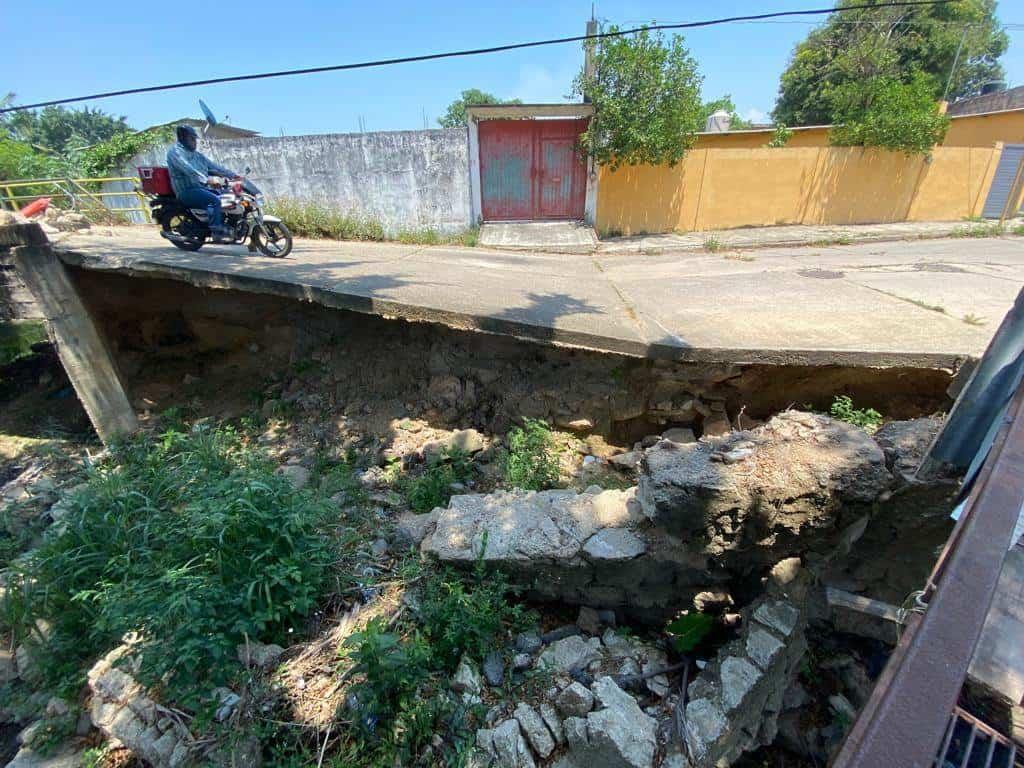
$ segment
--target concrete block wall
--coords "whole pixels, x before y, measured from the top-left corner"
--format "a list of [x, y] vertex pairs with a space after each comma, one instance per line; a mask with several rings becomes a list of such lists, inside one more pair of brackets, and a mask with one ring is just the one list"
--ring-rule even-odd
[[[465, 128], [448, 129], [274, 137], [203, 141], [201, 150], [217, 162], [239, 172], [250, 166], [250, 179], [272, 199], [284, 197], [314, 201], [345, 212], [379, 220], [391, 236], [402, 230], [431, 229], [446, 233], [462, 231], [471, 225], [468, 144]], [[136, 165], [165, 165], [167, 146], [153, 148], [136, 159], [127, 170], [134, 175]], [[122, 202], [112, 197], [111, 208], [138, 204], [134, 196]]]

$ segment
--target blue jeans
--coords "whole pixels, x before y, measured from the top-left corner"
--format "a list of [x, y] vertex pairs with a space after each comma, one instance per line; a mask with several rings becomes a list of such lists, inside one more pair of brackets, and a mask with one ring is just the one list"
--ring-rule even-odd
[[219, 195], [206, 188], [200, 187], [193, 187], [177, 195], [178, 200], [190, 209], [205, 208], [208, 216], [208, 223], [211, 229], [215, 231], [223, 227], [222, 213]]

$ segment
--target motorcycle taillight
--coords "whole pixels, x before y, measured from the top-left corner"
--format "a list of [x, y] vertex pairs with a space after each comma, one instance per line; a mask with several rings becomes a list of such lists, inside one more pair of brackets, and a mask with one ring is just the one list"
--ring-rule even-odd
[[232, 191], [237, 195], [241, 195], [243, 190], [243, 185], [241, 181], [236, 181], [231, 184]]

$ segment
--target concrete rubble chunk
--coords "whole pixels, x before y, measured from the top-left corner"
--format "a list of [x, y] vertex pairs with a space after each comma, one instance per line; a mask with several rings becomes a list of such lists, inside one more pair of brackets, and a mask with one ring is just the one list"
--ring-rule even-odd
[[756, 626], [751, 628], [746, 641], [746, 653], [755, 664], [762, 669], [767, 669], [779, 653], [784, 647], [783, 643], [770, 633]]
[[728, 728], [728, 724], [724, 714], [715, 702], [708, 699], [704, 698], [691, 701], [685, 706], [685, 726], [687, 743], [690, 754], [700, 763], [710, 754], [715, 743], [721, 738]]
[[587, 737], [588, 747], [584, 752], [590, 766], [621, 766], [625, 768], [652, 768], [657, 747], [656, 738], [657, 722], [642, 711], [634, 698], [620, 689], [610, 677], [604, 677], [594, 683], [593, 691], [602, 708], [587, 715]]
[[920, 418], [911, 420], [890, 422], [884, 425], [874, 433], [873, 438], [883, 450], [888, 468], [899, 478], [908, 478], [915, 473], [928, 448], [942, 427], [943, 418]]
[[692, 429], [678, 427], [669, 429], [662, 433], [661, 437], [665, 440], [678, 444], [687, 444], [696, 442], [697, 439]]
[[594, 697], [590, 690], [578, 682], [573, 682], [559, 693], [555, 700], [555, 704], [559, 712], [567, 718], [582, 717], [592, 710], [594, 703]]
[[497, 763], [500, 768], [535, 768], [535, 761], [520, 728], [518, 721], [513, 718], [500, 723], [493, 729], [491, 739], [492, 746]]
[[849, 505], [869, 505], [892, 483], [881, 449], [863, 430], [825, 416], [788, 410], [758, 428], [683, 445], [663, 441], [646, 452], [641, 467], [637, 497], [646, 516], [671, 534], [688, 536], [713, 532], [705, 546], [707, 554], [731, 556], [741, 542], [752, 537], [759, 545], [751, 551], [742, 547], [745, 560], [771, 565], [783, 558], [809, 548], [816, 533], [819, 538], [835, 535], [842, 510]]
[[253, 667], [266, 671], [274, 668], [284, 652], [284, 647], [274, 644], [250, 643], [248, 644], [238, 644], [237, 649], [239, 661], [246, 666]]
[[585, 639], [578, 635], [565, 638], [552, 644], [541, 653], [538, 662], [538, 668], [542, 669], [546, 668], [559, 672], [566, 673], [584, 668], [592, 662], [600, 659], [602, 655], [602, 648], [601, 641], [597, 638]]
[[628, 560], [642, 555], [647, 548], [645, 541], [629, 530], [621, 529], [605, 529], [595, 534], [587, 540], [583, 547], [584, 554], [590, 559], [596, 561], [602, 560], [607, 561]]
[[[423, 541], [423, 552], [450, 562], [472, 562], [482, 555], [485, 562], [514, 564], [532, 560], [565, 561], [578, 556], [585, 542], [601, 529], [623, 527], [641, 519], [633, 500], [635, 488], [625, 491], [613, 490], [578, 494], [574, 491], [558, 490], [536, 492], [517, 490], [453, 496], [448, 507], [439, 513], [436, 530]], [[483, 544], [486, 533], [486, 549]]]
[[544, 720], [537, 710], [525, 703], [520, 703], [515, 709], [513, 714], [533, 749], [541, 758], [547, 758], [555, 749], [555, 740]]
[[794, 630], [799, 620], [800, 615], [798, 610], [788, 602], [764, 602], [756, 608], [753, 614], [755, 620], [778, 633], [784, 637], [788, 637]]
[[396, 522], [392, 536], [394, 544], [399, 547], [419, 547], [422, 541], [434, 531], [439, 513], [437, 510], [425, 514], [405, 513], [399, 516]]
[[722, 696], [722, 703], [727, 713], [736, 709], [743, 703], [747, 696], [762, 677], [762, 672], [753, 664], [745, 658], [735, 657], [729, 657], [722, 662], [720, 673]]
[[589, 635], [595, 636], [600, 633], [601, 623], [599, 612], [594, 608], [587, 606], [581, 606], [578, 615], [576, 623], [580, 630]]

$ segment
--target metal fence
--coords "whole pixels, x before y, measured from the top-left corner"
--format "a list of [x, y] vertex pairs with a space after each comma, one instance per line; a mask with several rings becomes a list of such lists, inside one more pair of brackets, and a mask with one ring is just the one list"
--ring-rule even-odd
[[[151, 221], [146, 199], [139, 189], [140, 182], [137, 177], [116, 177], [0, 180], [0, 189], [4, 194], [0, 198], [0, 205], [16, 211], [29, 202], [42, 197], [49, 197], [66, 202], [70, 208], [101, 213], [112, 218], [119, 214], [124, 214], [127, 221], [138, 221], [138, 213], [146, 223]], [[124, 187], [117, 190], [103, 189], [111, 183]], [[123, 206], [125, 196], [131, 197], [133, 204]], [[115, 206], [108, 203], [108, 198], [120, 198]]]

